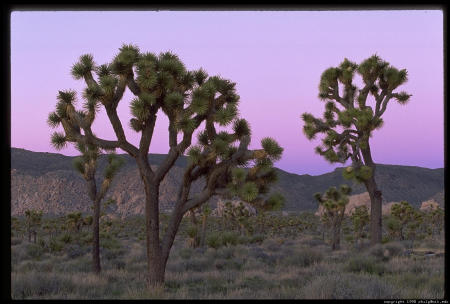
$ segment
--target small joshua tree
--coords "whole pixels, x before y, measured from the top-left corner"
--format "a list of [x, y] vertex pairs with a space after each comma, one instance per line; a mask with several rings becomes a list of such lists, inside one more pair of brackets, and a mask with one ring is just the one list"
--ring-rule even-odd
[[28, 241], [31, 242], [32, 234], [33, 236], [33, 242], [36, 243], [37, 236], [37, 232], [39, 228], [41, 225], [43, 212], [42, 211], [30, 210], [26, 210], [25, 213], [26, 224], [28, 233]]
[[74, 212], [67, 214], [67, 224], [68, 226], [73, 228], [77, 233], [79, 232], [82, 224], [82, 213], [80, 212]]
[[425, 220], [428, 224], [430, 227], [430, 234], [432, 238], [436, 235], [440, 235], [444, 225], [444, 218], [445, 214], [443, 209], [438, 206], [436, 207], [432, 207], [427, 211], [425, 212], [424, 216]]
[[343, 221], [345, 213], [345, 208], [349, 201], [348, 194], [352, 193], [351, 192], [351, 188], [346, 185], [341, 185], [339, 190], [335, 187], [331, 187], [322, 195], [321, 193], [317, 193], [313, 196], [318, 202], [323, 209], [323, 213], [322, 217], [326, 217], [328, 223], [329, 221], [332, 231], [332, 245], [331, 243], [332, 250], [338, 250], [340, 247], [340, 237], [342, 221]]
[[[188, 71], [177, 55], [168, 52], [157, 55], [150, 53], [142, 53], [137, 46], [123, 45], [112, 62], [100, 65], [95, 64], [92, 55], [86, 54], [71, 68], [74, 78], [84, 80], [87, 86], [83, 93], [84, 111], [75, 110], [76, 95], [75, 91], [59, 91], [56, 112], [50, 114], [49, 120], [56, 126], [62, 124], [65, 133], [55, 132], [52, 136], [58, 147], [62, 147], [68, 142], [78, 142], [95, 145], [102, 149], [120, 149], [128, 153], [136, 162], [144, 186], [147, 263], [148, 286], [154, 286], [164, 282], [166, 263], [181, 221], [186, 212], [205, 203], [214, 195], [234, 194], [258, 204], [264, 204], [270, 183], [274, 181], [276, 174], [272, 166], [281, 156], [283, 150], [272, 138], [263, 138], [262, 149], [250, 150], [250, 127], [246, 121], [238, 117], [238, 106], [239, 98], [235, 90], [235, 83], [217, 76], [209, 77], [205, 70]], [[164, 236], [160, 237], [159, 189], [162, 181], [179, 157], [186, 153], [190, 160], [185, 169], [172, 213]], [[158, 112], [168, 117], [169, 152], [156, 170], [150, 166], [148, 155]], [[140, 134], [139, 144], [135, 146], [127, 140], [122, 122], [116, 111], [127, 87], [135, 97], [129, 105], [133, 118], [128, 122], [131, 129]], [[101, 139], [93, 133], [92, 126], [96, 113], [102, 106], [105, 110], [116, 136], [115, 140]], [[241, 167], [251, 167], [238, 186], [235, 182], [232, 170]], [[200, 193], [191, 193], [191, 185], [198, 179], [203, 179], [205, 185]], [[192, 145], [193, 132], [201, 126], [205, 126], [198, 135], [198, 144]], [[228, 132], [220, 129], [227, 126], [232, 126]]]
[[[94, 210], [92, 219], [93, 233], [93, 245], [92, 249], [93, 263], [93, 269], [95, 273], [99, 273], [101, 270], [100, 255], [100, 238], [99, 229], [100, 231], [101, 202], [105, 196], [109, 188], [114, 177], [117, 173], [124, 162], [123, 159], [112, 153], [107, 155], [107, 165], [104, 171], [103, 178], [100, 189], [98, 191], [95, 176], [97, 168], [97, 160], [100, 154], [100, 149], [91, 143], [86, 145], [79, 141], [76, 146], [82, 155], [74, 159], [73, 164], [74, 168], [80, 173], [87, 183], [89, 197], [92, 201]], [[83, 225], [83, 220], [80, 215], [79, 222], [79, 226]]]
[[409, 238], [414, 238], [415, 234], [415, 230], [417, 229], [419, 225], [421, 220], [421, 216], [419, 212], [412, 207], [407, 201], [403, 201], [392, 205], [391, 210], [391, 216], [395, 218], [399, 223], [399, 231], [398, 231], [400, 239], [403, 240], [405, 239], [405, 230], [407, 230]]
[[[325, 135], [322, 141], [323, 145], [316, 146], [316, 152], [332, 163], [338, 162], [343, 163], [350, 159], [352, 164], [343, 171], [344, 178], [353, 179], [364, 184], [369, 194], [371, 202], [371, 215], [370, 230], [371, 246], [381, 242], [382, 236], [382, 194], [375, 181], [375, 173], [376, 165], [373, 160], [369, 142], [369, 138], [373, 135], [373, 131], [382, 127], [383, 123], [382, 116], [385, 112], [390, 101], [394, 99], [401, 104], [406, 104], [411, 95], [404, 92], [395, 92], [397, 88], [407, 81], [407, 73], [405, 69], [399, 70], [382, 60], [378, 56], [374, 55], [358, 65], [346, 59], [337, 67], [332, 67], [324, 71], [321, 76], [319, 88], [319, 98], [326, 102], [323, 118], [317, 118], [309, 113], [303, 113], [302, 118], [305, 123], [303, 130], [308, 139], [314, 139], [317, 133], [321, 133]], [[362, 77], [363, 86], [360, 90], [352, 83], [356, 72]], [[367, 105], [371, 98], [374, 103], [374, 107]]]
[[364, 228], [368, 225], [370, 219], [368, 209], [365, 205], [363, 205], [355, 208], [352, 213], [350, 217], [353, 225], [353, 228], [355, 240], [355, 244], [358, 246], [361, 240], [364, 232]]

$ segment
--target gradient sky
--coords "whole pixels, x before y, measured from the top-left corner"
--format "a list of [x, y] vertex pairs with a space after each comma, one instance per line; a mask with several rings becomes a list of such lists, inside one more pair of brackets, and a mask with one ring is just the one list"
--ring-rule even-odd
[[[268, 136], [275, 138], [285, 150], [283, 157], [275, 166], [292, 173], [317, 175], [331, 171], [340, 164], [332, 165], [314, 153], [314, 148], [321, 140], [308, 141], [302, 131], [301, 114], [306, 111], [318, 116], [323, 113], [324, 103], [317, 98], [320, 75], [326, 68], [338, 65], [346, 57], [358, 63], [375, 53], [399, 69], [407, 68], [410, 80], [400, 88], [413, 95], [408, 105], [402, 106], [392, 101], [383, 117], [385, 122], [383, 128], [374, 132], [371, 143], [374, 162], [436, 168], [444, 166], [443, 35], [443, 12], [438, 10], [412, 10], [408, 11], [193, 11], [75, 12], [13, 12], [11, 16], [11, 146], [36, 151], [76, 155], [77, 151], [70, 146], [58, 152], [50, 144], [50, 136], [53, 131], [46, 123], [48, 113], [55, 109], [57, 90], [74, 89], [78, 91], [80, 101], [83, 83], [72, 78], [70, 74], [71, 67], [83, 53], [91, 53], [98, 64], [109, 62], [124, 42], [138, 45], [142, 51], [157, 53], [168, 51], [176, 53], [189, 69], [203, 68], [211, 75], [218, 75], [236, 82], [237, 91], [241, 98], [240, 115], [248, 120], [252, 128], [252, 148], [259, 148], [261, 138]], [[159, 114], [150, 153], [168, 153], [168, 120]], [[116, 139], [103, 110], [92, 128], [100, 138]], [[129, 102], [132, 96], [128, 90], [119, 106], [119, 114], [125, 127], [130, 118]], [[138, 144], [138, 135], [129, 129], [125, 131], [130, 142]]]

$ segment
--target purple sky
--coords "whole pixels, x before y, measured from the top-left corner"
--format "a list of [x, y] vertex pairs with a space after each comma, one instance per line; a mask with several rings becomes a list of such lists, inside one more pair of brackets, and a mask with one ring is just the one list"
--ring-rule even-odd
[[[320, 116], [323, 112], [324, 103], [317, 98], [320, 75], [326, 68], [337, 65], [346, 57], [358, 63], [375, 53], [399, 69], [407, 68], [410, 80], [400, 88], [413, 95], [408, 105], [402, 106], [392, 102], [383, 116], [385, 123], [382, 129], [375, 131], [371, 141], [373, 157], [376, 163], [407, 165], [435, 168], [444, 166], [443, 55], [443, 12], [438, 10], [414, 11], [313, 11], [183, 12], [179, 11], [145, 12], [13, 12], [11, 16], [11, 146], [36, 151], [76, 155], [77, 151], [70, 145], [58, 153], [50, 144], [51, 129], [46, 124], [47, 114], [55, 109], [57, 90], [74, 89], [78, 91], [80, 100], [83, 83], [72, 78], [70, 74], [71, 67], [83, 53], [92, 53], [97, 64], [109, 62], [124, 42], [138, 45], [142, 51], [157, 53], [170, 50], [178, 55], [188, 69], [204, 68], [210, 75], [220, 75], [237, 83], [237, 92], [241, 96], [240, 115], [248, 120], [252, 128], [252, 148], [260, 148], [260, 138], [268, 136], [275, 138], [285, 150], [282, 158], [275, 166], [292, 173], [315, 175], [325, 173], [340, 165], [332, 165], [314, 153], [314, 148], [321, 140], [308, 141], [302, 131], [301, 114], [306, 111]], [[168, 153], [167, 120], [159, 114], [150, 153]], [[92, 128], [99, 137], [115, 139], [112, 129], [103, 111]], [[131, 95], [128, 90], [119, 106], [119, 116], [127, 127], [130, 116], [129, 103]], [[130, 142], [138, 144], [138, 135], [129, 129], [125, 131]]]

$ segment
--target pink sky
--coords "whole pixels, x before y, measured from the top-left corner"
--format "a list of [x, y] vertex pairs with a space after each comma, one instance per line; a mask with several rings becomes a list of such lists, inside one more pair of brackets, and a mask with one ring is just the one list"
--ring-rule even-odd
[[[385, 124], [382, 129], [375, 131], [371, 141], [373, 157], [376, 163], [407, 165], [434, 168], [444, 167], [443, 32], [443, 12], [438, 10], [412, 10], [408, 11], [219, 11], [98, 12], [13, 12], [11, 16], [11, 146], [36, 151], [76, 155], [77, 151], [70, 146], [58, 152], [50, 144], [51, 129], [46, 124], [47, 114], [55, 109], [57, 90], [74, 89], [78, 91], [80, 100], [83, 83], [72, 78], [70, 74], [71, 67], [83, 53], [91, 53], [98, 64], [109, 62], [124, 42], [138, 45], [142, 51], [157, 53], [168, 51], [176, 53], [189, 69], [203, 68], [211, 75], [220, 75], [233, 81], [241, 98], [240, 115], [249, 121], [253, 131], [252, 148], [260, 148], [260, 139], [267, 136], [275, 138], [284, 149], [283, 158], [275, 166], [292, 173], [317, 175], [328, 172], [341, 165], [331, 165], [313, 151], [320, 140], [308, 141], [302, 132], [301, 114], [306, 111], [318, 115], [322, 115], [324, 104], [317, 98], [320, 75], [326, 68], [337, 65], [346, 57], [358, 63], [375, 53], [398, 68], [407, 68], [410, 80], [400, 88], [413, 95], [408, 105], [401, 106], [392, 102], [384, 115]], [[168, 153], [167, 120], [159, 115], [150, 153]], [[116, 138], [103, 112], [98, 118], [93, 128], [98, 136], [111, 139]], [[132, 96], [128, 91], [119, 107], [119, 114], [125, 126], [130, 117], [129, 102]], [[131, 142], [137, 144], [139, 138], [134, 131], [127, 130], [126, 134]]]

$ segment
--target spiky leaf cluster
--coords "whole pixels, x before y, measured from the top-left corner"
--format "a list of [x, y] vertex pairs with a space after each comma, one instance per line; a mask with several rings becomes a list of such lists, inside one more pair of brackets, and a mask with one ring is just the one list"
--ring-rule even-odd
[[363, 183], [372, 177], [373, 172], [372, 168], [368, 166], [363, 165], [359, 167], [357, 167], [349, 166], [344, 168], [342, 172], [343, 177], [346, 179], [350, 180], [354, 180], [359, 183]]
[[[303, 132], [309, 140], [315, 139], [318, 134], [323, 134], [322, 144], [316, 147], [316, 152], [332, 163], [340, 162], [345, 163], [348, 159], [352, 159], [352, 165], [359, 166], [364, 164], [361, 154], [361, 150], [369, 149], [369, 140], [373, 130], [381, 128], [383, 124], [382, 116], [387, 108], [389, 101], [393, 99], [402, 104], [406, 103], [411, 95], [403, 91], [398, 93], [394, 91], [408, 80], [406, 69], [399, 70], [388, 63], [380, 59], [376, 54], [358, 64], [346, 59], [337, 67], [332, 67], [324, 71], [321, 76], [319, 86], [319, 98], [326, 102], [323, 118], [319, 118], [310, 113], [303, 113], [301, 117], [304, 123]], [[361, 172], [355, 172], [348, 175], [356, 175], [356, 179], [363, 181], [369, 173], [364, 167]], [[352, 83], [357, 73], [362, 78], [364, 87], [358, 88]], [[374, 106], [368, 106], [369, 101], [374, 102]]]
[[348, 204], [349, 200], [348, 196], [352, 191], [349, 186], [344, 184], [343, 186], [342, 184], [338, 190], [336, 187], [331, 187], [323, 194], [319, 193], [315, 193], [314, 197], [323, 208], [326, 215], [331, 218], [338, 217], [342, 217], [344, 213], [346, 205]]

